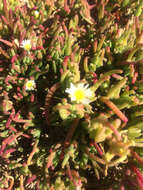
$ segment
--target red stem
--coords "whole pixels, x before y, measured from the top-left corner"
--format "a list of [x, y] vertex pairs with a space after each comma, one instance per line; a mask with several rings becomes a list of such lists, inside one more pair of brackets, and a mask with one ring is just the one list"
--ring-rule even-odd
[[143, 160], [137, 153], [132, 150], [131, 149], [131, 153], [134, 158], [141, 164], [143, 165]]
[[67, 146], [69, 145], [75, 130], [79, 122], [79, 118], [77, 118], [73, 121], [72, 125], [69, 130], [65, 140], [64, 145]]
[[100, 155], [101, 156], [103, 156], [103, 152], [98, 144], [94, 141], [90, 142], [92, 143]]
[[116, 105], [107, 98], [103, 97], [101, 99], [102, 103], [103, 102], [111, 109], [112, 109], [115, 114], [124, 122], [126, 122], [124, 123], [128, 122], [128, 118], [122, 113]]

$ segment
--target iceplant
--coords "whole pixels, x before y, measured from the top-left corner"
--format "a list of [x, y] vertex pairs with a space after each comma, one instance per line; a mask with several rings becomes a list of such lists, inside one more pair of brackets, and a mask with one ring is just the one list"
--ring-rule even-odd
[[21, 47], [27, 51], [31, 51], [30, 50], [32, 46], [31, 45], [31, 40], [23, 40], [21, 46]]
[[84, 83], [80, 83], [76, 84], [71, 83], [70, 86], [70, 88], [67, 88], [65, 92], [68, 93], [70, 98], [72, 102], [75, 102], [84, 104], [88, 104], [93, 101], [94, 96], [94, 92], [90, 89], [88, 83], [86, 86]]
[[28, 91], [30, 91], [35, 89], [36, 85], [34, 80], [29, 80], [26, 82], [25, 89]]

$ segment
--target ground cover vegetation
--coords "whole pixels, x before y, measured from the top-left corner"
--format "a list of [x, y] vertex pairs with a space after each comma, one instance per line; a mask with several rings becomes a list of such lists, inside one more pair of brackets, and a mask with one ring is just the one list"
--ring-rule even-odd
[[91, 190], [95, 189], [108, 190], [132, 190], [143, 189], [143, 92], [143, 0], [137, 0], [22, 0], [0, 0], [0, 190], [7, 190]]

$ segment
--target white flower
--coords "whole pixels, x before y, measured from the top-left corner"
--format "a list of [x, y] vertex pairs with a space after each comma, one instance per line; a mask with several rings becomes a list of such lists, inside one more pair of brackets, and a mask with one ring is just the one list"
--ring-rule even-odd
[[23, 48], [27, 51], [30, 51], [31, 47], [31, 41], [29, 40], [23, 40], [21, 46]]
[[39, 11], [35, 10], [34, 13], [35, 18], [38, 18], [39, 16]]
[[86, 85], [83, 83], [79, 83], [75, 85], [72, 83], [71, 82], [70, 88], [66, 89], [65, 93], [66, 92], [68, 93], [70, 98], [71, 98], [71, 101], [74, 101], [78, 103], [89, 104], [92, 100], [94, 97], [94, 93], [89, 87], [88, 89], [88, 85]]
[[34, 80], [29, 80], [26, 82], [25, 89], [29, 91], [31, 90], [34, 90], [36, 86], [36, 85]]

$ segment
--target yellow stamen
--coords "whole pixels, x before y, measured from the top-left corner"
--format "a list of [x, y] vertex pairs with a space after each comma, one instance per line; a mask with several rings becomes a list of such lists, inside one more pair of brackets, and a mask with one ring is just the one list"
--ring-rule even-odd
[[75, 92], [74, 96], [75, 96], [77, 101], [80, 101], [84, 99], [85, 98], [85, 94], [83, 90], [81, 89], [77, 89]]
[[29, 88], [33, 87], [33, 83], [29, 82], [28, 84], [27, 82], [27, 87]]
[[31, 45], [29, 44], [25, 44], [25, 47], [24, 45], [25, 50], [29, 51], [31, 49]]

